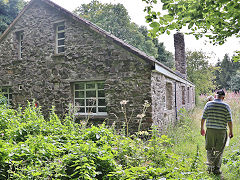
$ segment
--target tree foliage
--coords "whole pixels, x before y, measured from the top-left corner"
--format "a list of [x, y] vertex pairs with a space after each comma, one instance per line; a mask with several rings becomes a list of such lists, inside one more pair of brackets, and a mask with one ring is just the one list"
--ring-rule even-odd
[[21, 0], [0, 0], [0, 34], [4, 32], [6, 29], [16, 17], [20, 11], [24, 6], [26, 3], [25, 1]]
[[[151, 29], [150, 32], [153, 37], [157, 36], [164, 33], [170, 34], [170, 30], [180, 30], [184, 27], [187, 27], [189, 30], [189, 34], [193, 34], [197, 39], [201, 38], [204, 35], [209, 38], [212, 43], [221, 45], [225, 42], [227, 38], [233, 36], [240, 37], [240, 5], [239, 0], [141, 0], [147, 3], [145, 10], [147, 13], [146, 20], [150, 25]], [[161, 12], [155, 11], [154, 7], [159, 1], [163, 4]], [[235, 61], [240, 60], [240, 54], [238, 51], [238, 56], [235, 57]], [[166, 13], [163, 12], [166, 10]]]
[[[157, 38], [156, 38], [152, 39], [152, 40], [154, 44], [157, 49], [157, 55], [156, 60], [157, 60], [167, 66], [171, 68], [173, 68], [175, 64], [174, 57], [172, 53], [166, 50], [165, 46], [164, 46], [163, 42], [159, 42]], [[148, 31], [146, 27], [145, 26], [141, 26], [139, 29], [141, 33], [145, 36], [145, 38], [149, 40], [151, 39], [148, 35]]]
[[[92, 22], [103, 29], [119, 38], [123, 40], [129, 44], [141, 50], [147, 54], [156, 58], [170, 67], [173, 67], [173, 59], [170, 52], [166, 51], [164, 46], [157, 39], [153, 40], [148, 36], [148, 32], [146, 27], [142, 26], [139, 27], [138, 25], [132, 22], [125, 7], [121, 4], [103, 4], [96, 0], [92, 0], [89, 4], [84, 4], [77, 8], [74, 12], [78, 15]], [[162, 52], [164, 54], [158, 54]]]
[[187, 71], [188, 79], [195, 84], [196, 88], [196, 93], [199, 94], [205, 94], [209, 92], [214, 89], [215, 89], [214, 80], [215, 79], [214, 72], [216, 68], [209, 64], [208, 60], [209, 58], [204, 52], [200, 51], [187, 51], [186, 55], [187, 65]]
[[231, 81], [229, 82], [230, 88], [232, 91], [238, 91], [239, 93], [240, 89], [240, 70], [238, 70], [235, 75], [231, 77]]
[[[148, 12], [148, 16], [146, 18], [152, 28], [152, 33], [156, 35], [157, 34], [167, 32], [174, 29], [180, 30], [185, 26], [198, 38], [204, 34], [208, 37], [215, 43], [221, 44], [225, 42], [226, 38], [235, 35], [239, 36], [240, 28], [240, 20], [239, 16], [240, 12], [240, 5], [239, 0], [220, 0], [216, 1], [210, 0], [161, 0], [162, 4], [163, 2], [162, 10], [168, 10], [167, 14], [160, 13], [153, 10], [153, 5], [157, 3], [157, 0], [142, 0], [148, 3], [148, 5], [145, 10]], [[205, 34], [209, 32], [209, 31], [213, 34]]]
[[216, 79], [216, 84], [218, 88], [231, 89], [232, 83], [232, 78], [236, 75], [237, 71], [240, 67], [240, 63], [239, 62], [235, 62], [232, 60], [231, 59], [228, 54], [225, 54], [225, 55], [222, 61], [218, 61], [216, 65], [218, 68], [215, 73]]

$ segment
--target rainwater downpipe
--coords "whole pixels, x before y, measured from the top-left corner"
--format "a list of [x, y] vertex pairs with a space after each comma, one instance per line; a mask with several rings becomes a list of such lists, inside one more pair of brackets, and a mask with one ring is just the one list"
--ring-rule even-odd
[[176, 82], [175, 80], [175, 107], [176, 119], [176, 123], [178, 121], [178, 117], [177, 108], [177, 89], [176, 91], [177, 87]]

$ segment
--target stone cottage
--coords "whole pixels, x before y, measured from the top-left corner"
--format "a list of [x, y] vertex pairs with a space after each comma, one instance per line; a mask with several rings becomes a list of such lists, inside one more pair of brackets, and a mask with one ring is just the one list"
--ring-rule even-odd
[[0, 90], [7, 98], [9, 103], [14, 107], [18, 107], [19, 104], [25, 105], [27, 100], [32, 101], [34, 98], [46, 114], [54, 104], [57, 114], [63, 114], [67, 112], [69, 103], [73, 105], [76, 114], [79, 119], [90, 117], [92, 121], [97, 122], [107, 120], [110, 124], [114, 121], [123, 122], [124, 120], [120, 105], [121, 100], [128, 100], [127, 106], [127, 117], [131, 116], [130, 127], [132, 130], [136, 130], [138, 123], [137, 115], [141, 114], [144, 103], [146, 99], [151, 105], [147, 110], [146, 116], [143, 120], [142, 129], [147, 129], [153, 124], [158, 126], [163, 130], [168, 124], [177, 121], [177, 113], [180, 108], [192, 109], [195, 104], [195, 94], [194, 85], [186, 79], [186, 67], [183, 35], [179, 33], [175, 34], [176, 62], [176, 68], [178, 72], [175, 72], [149, 56], [112, 35], [103, 30], [90, 22], [75, 15], [54, 3], [49, 0], [32, 0], [23, 10], [7, 29], [0, 37]]

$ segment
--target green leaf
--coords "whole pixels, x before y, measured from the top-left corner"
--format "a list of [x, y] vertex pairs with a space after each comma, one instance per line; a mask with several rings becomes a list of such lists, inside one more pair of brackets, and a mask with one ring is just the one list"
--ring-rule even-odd
[[190, 24], [189, 22], [188, 29], [191, 29], [193, 27], [194, 23], [192, 21]]
[[164, 19], [167, 21], [169, 21], [169, 22], [173, 20], [175, 18], [171, 15], [164, 15], [163, 18]]
[[158, 28], [160, 26], [159, 23], [155, 22], [152, 22], [150, 25], [150, 27], [154, 28]]

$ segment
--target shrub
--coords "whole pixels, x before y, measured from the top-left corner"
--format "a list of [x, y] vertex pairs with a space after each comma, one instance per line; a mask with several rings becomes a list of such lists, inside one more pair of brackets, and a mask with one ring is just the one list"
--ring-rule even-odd
[[115, 130], [104, 125], [86, 127], [74, 122], [74, 117], [68, 113], [63, 121], [54, 113], [54, 108], [52, 109], [48, 120], [44, 119], [40, 109], [29, 103], [25, 109], [14, 110], [10, 109], [4, 105], [0, 106], [0, 118], [4, 123], [1, 124], [1, 130], [4, 134], [0, 138], [0, 164], [1, 178], [16, 179], [59, 179], [63, 180], [74, 179], [150, 179], [197, 179], [205, 175], [199, 174], [199, 168], [198, 153], [193, 157], [187, 157], [176, 154], [171, 150], [172, 145], [172, 140], [166, 136], [160, 136], [154, 127], [151, 132], [151, 137], [147, 140], [143, 140], [135, 136], [129, 137], [117, 134]]

